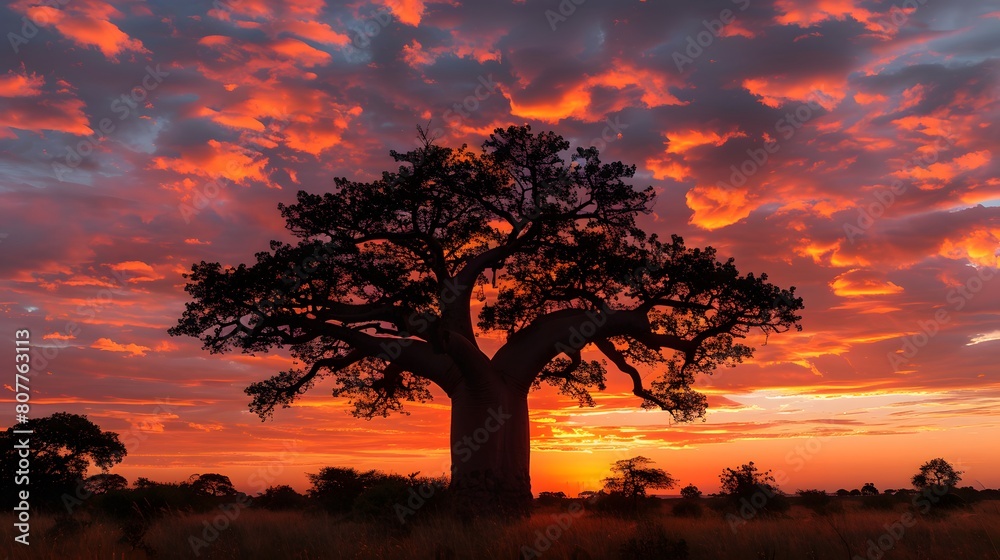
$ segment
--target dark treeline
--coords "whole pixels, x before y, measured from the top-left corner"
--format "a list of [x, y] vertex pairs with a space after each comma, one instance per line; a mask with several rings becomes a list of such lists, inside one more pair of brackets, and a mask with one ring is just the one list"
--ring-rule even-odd
[[[332, 466], [307, 474], [311, 487], [303, 494], [286, 485], [272, 485], [251, 496], [239, 490], [228, 476], [218, 473], [200, 473], [178, 482], [157, 482], [141, 477], [131, 483], [109, 469], [123, 460], [127, 452], [115, 433], [103, 431], [84, 416], [59, 413], [19, 425], [18, 429], [33, 429], [32, 452], [25, 479], [5, 475], [0, 483], [0, 498], [6, 511], [18, 507], [17, 489], [26, 488], [30, 493], [30, 509], [67, 517], [102, 515], [117, 518], [150, 520], [166, 513], [193, 513], [250, 508], [312, 512], [358, 521], [370, 521], [405, 532], [415, 520], [450, 510], [448, 478], [420, 476], [419, 471], [406, 475]], [[878, 490], [870, 481], [853, 490], [840, 489], [833, 493], [817, 489], [799, 490], [791, 495], [779, 488], [771, 471], [762, 471], [752, 462], [721, 470], [719, 493], [706, 497], [691, 483], [680, 489], [681, 500], [663, 501], [650, 492], [678, 487], [678, 480], [642, 456], [614, 462], [601, 489], [569, 497], [561, 492], [541, 492], [535, 504], [543, 507], [576, 505], [596, 513], [627, 515], [669, 505], [677, 516], [702, 516], [704, 505], [725, 515], [733, 523], [742, 523], [759, 516], [781, 515], [795, 502], [820, 514], [841, 510], [844, 501], [860, 501], [864, 507], [889, 509], [908, 502], [919, 514], [950, 509], [984, 499], [1000, 499], [1000, 491], [959, 486], [962, 473], [940, 457], [923, 463], [906, 488]], [[5, 466], [17, 466], [20, 460], [12, 427], [0, 434]], [[103, 472], [87, 477], [92, 463]]]

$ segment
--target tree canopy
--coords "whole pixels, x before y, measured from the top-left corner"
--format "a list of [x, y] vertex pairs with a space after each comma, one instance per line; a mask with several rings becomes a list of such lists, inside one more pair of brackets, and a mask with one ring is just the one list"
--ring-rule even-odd
[[635, 499], [646, 497], [648, 489], [667, 489], [676, 486], [676, 480], [663, 470], [651, 466], [655, 461], [643, 456], [638, 456], [628, 459], [616, 461], [612, 467], [613, 476], [604, 479], [605, 491], [611, 494], [618, 494], [626, 498]]
[[[330, 193], [299, 192], [295, 203], [278, 207], [297, 243], [275, 241], [249, 265], [228, 266], [204, 261], [192, 267], [186, 290], [193, 297], [171, 334], [199, 337], [210, 352], [288, 350], [300, 365], [248, 386], [252, 410], [264, 419], [291, 403], [321, 378], [333, 378], [333, 395], [348, 398], [356, 416], [369, 418], [402, 411], [405, 402], [429, 400], [431, 382], [451, 395], [462, 386], [484, 386], [497, 380], [524, 392], [548, 382], [583, 405], [593, 405], [591, 391], [605, 389], [607, 361], [626, 375], [643, 407], [667, 410], [679, 421], [703, 416], [707, 400], [691, 387], [696, 375], [749, 358], [753, 349], [741, 342], [753, 328], [768, 334], [797, 328], [802, 299], [767, 282], [767, 275], [739, 274], [731, 259], [718, 262], [714, 248], [688, 248], [677, 235], [665, 240], [642, 231], [635, 218], [652, 210], [653, 188], [633, 188], [634, 165], [601, 162], [596, 148], [569, 149], [569, 143], [554, 133], [514, 126], [494, 131], [479, 151], [439, 146], [425, 137], [422, 147], [405, 153], [389, 152], [400, 167], [366, 183], [337, 177]], [[491, 358], [481, 350], [477, 335], [499, 332], [506, 342]], [[603, 360], [583, 359], [583, 348], [598, 350]], [[647, 384], [639, 368], [653, 368], [658, 374]]]
[[936, 458], [924, 463], [920, 468], [918, 473], [912, 477], [911, 481], [914, 487], [918, 489], [923, 489], [933, 487], [942, 487], [955, 488], [962, 477], [961, 476], [964, 472], [956, 469], [947, 461], [942, 458]]
[[[32, 453], [30, 467], [30, 491], [34, 499], [33, 503], [43, 507], [59, 505], [62, 494], [75, 495], [77, 486], [86, 478], [87, 472], [92, 463], [104, 472], [123, 460], [128, 452], [116, 433], [102, 430], [84, 415], [59, 412], [46, 417], [34, 418], [10, 427], [0, 434], [4, 465], [18, 465], [18, 450], [14, 448], [19, 439], [26, 437], [14, 434], [14, 430], [33, 430], [29, 440]], [[14, 476], [3, 476], [4, 504], [15, 495], [13, 484]]]
[[720, 476], [721, 489], [720, 494], [735, 498], [746, 498], [763, 491], [769, 494], [777, 493], [776, 481], [770, 470], [761, 472], [752, 460], [751, 462], [742, 465], [736, 469], [725, 468]]

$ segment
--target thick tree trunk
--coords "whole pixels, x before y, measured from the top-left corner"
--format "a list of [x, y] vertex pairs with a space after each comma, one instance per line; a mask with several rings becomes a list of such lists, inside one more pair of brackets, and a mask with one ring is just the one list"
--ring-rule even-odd
[[521, 516], [530, 512], [532, 497], [529, 472], [530, 442], [527, 395], [525, 391], [508, 387], [500, 380], [472, 388], [464, 383], [452, 394], [451, 430], [452, 491], [457, 500], [460, 513], [473, 516], [486, 515]]

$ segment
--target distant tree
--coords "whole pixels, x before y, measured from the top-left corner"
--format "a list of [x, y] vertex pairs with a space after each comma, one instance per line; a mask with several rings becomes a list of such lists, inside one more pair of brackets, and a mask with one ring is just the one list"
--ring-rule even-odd
[[858, 489], [853, 489], [849, 492], [850, 496], [861, 496], [862, 494], [860, 490]]
[[836, 491], [836, 495], [841, 497], [848, 496], [850, 495], [850, 491], [847, 490], [842, 488], [843, 489], [839, 489]]
[[777, 493], [777, 487], [771, 471], [760, 472], [753, 461], [734, 469], [725, 468], [720, 476], [721, 487], [720, 494], [727, 496], [741, 498], [748, 498], [759, 491], [763, 490], [769, 493]]
[[687, 499], [696, 499], [702, 497], [702, 493], [694, 484], [689, 484], [680, 490], [680, 494], [682, 498]]
[[563, 492], [559, 491], [553, 492], [547, 491], [539, 492], [538, 499], [539, 504], [549, 505], [561, 502], [563, 500], [567, 499], [567, 495]]
[[912, 483], [915, 488], [920, 489], [924, 489], [932, 487], [945, 487], [954, 488], [961, 479], [961, 475], [965, 471], [958, 471], [952, 465], [942, 458], [935, 458], [921, 465], [918, 473], [912, 477]]
[[[61, 412], [45, 417], [35, 418], [12, 426], [0, 433], [0, 454], [4, 467], [4, 474], [0, 480], [0, 503], [11, 509], [17, 489], [26, 489], [16, 480], [21, 476], [28, 481], [32, 507], [43, 508], [61, 507], [63, 495], [75, 496], [79, 484], [85, 479], [88, 468], [93, 464], [104, 471], [121, 462], [128, 452], [116, 433], [105, 431], [82, 415]], [[29, 430], [33, 432], [28, 439], [31, 452], [29, 471], [27, 475], [16, 475], [20, 448], [16, 447], [27, 436], [15, 434], [13, 430]]]
[[[743, 341], [755, 330], [767, 335], [800, 328], [802, 298], [767, 281], [767, 274], [740, 274], [732, 259], [719, 260], [714, 248], [688, 248], [678, 235], [665, 240], [640, 228], [637, 217], [652, 212], [656, 189], [631, 185], [636, 166], [602, 161], [597, 147], [576, 148], [554, 132], [533, 133], [528, 125], [497, 129], [482, 145], [482, 152], [438, 146], [424, 133], [420, 148], [405, 153], [389, 152], [400, 167], [365, 183], [338, 176], [330, 192], [299, 191], [295, 203], [278, 205], [295, 244], [275, 240], [248, 265], [224, 266], [218, 262], [194, 263], [185, 290], [193, 297], [171, 334], [197, 337], [209, 352], [286, 350], [302, 365], [249, 385], [250, 410], [264, 419], [292, 403], [324, 377], [330, 377], [333, 395], [347, 399], [355, 415], [368, 419], [402, 411], [405, 404], [432, 399], [432, 383], [449, 396], [451, 407], [452, 488], [475, 512], [504, 511], [523, 514], [531, 507], [528, 392], [547, 383], [586, 407], [595, 405], [591, 392], [606, 389], [606, 361], [583, 359], [593, 349], [624, 374], [641, 407], [666, 411], [681, 422], [703, 417], [708, 400], [693, 388], [696, 377], [750, 358], [754, 349]], [[489, 425], [492, 436], [472, 447], [464, 442]], [[487, 281], [497, 288], [488, 302], [483, 288]]]
[[307, 499], [305, 495], [298, 493], [293, 487], [286, 485], [270, 486], [253, 500], [254, 507], [259, 507], [272, 510], [285, 510], [302, 508], [306, 503]]
[[185, 484], [191, 488], [198, 495], [217, 497], [234, 496], [237, 492], [229, 477], [218, 473], [193, 474]]
[[585, 490], [578, 493], [578, 498], [583, 499], [591, 499], [595, 497], [598, 493], [598, 492], [593, 491], [589, 490]]
[[133, 484], [134, 487], [138, 489], [153, 487], [160, 483], [155, 482], [146, 477], [137, 477]]
[[873, 483], [869, 482], [864, 484], [860, 491], [861, 495], [868, 496], [872, 496], [880, 494], [878, 490]]
[[604, 479], [605, 489], [608, 493], [620, 495], [629, 499], [638, 499], [646, 497], [648, 489], [666, 489], [674, 487], [676, 483], [675, 479], [663, 470], [649, 466], [655, 463], [651, 459], [641, 456], [631, 458], [615, 462], [611, 470], [615, 475]]
[[84, 487], [87, 492], [97, 495], [106, 493], [110, 491], [122, 490], [128, 487], [128, 483], [126, 478], [117, 474], [101, 473], [87, 478], [84, 482]]
[[897, 492], [893, 489], [884, 489], [883, 492], [884, 495], [893, 495]]
[[770, 470], [763, 472], [759, 471], [752, 461], [735, 469], [725, 468], [720, 476], [721, 487], [720, 495], [726, 497], [732, 506], [741, 506], [752, 507], [756, 512], [767, 513], [779, 513], [785, 511], [789, 508], [789, 503], [777, 486], [775, 479]]
[[338, 513], [345, 513], [350, 511], [355, 500], [368, 488], [384, 476], [377, 471], [371, 470], [362, 472], [353, 468], [333, 467], [325, 467], [315, 474], [306, 474], [312, 485], [308, 493], [309, 497], [315, 500], [327, 511]]

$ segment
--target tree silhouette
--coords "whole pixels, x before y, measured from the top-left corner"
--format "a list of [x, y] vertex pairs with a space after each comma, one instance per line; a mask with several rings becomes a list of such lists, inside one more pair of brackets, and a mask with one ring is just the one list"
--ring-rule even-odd
[[231, 480], [228, 476], [216, 473], [193, 474], [184, 484], [197, 494], [205, 496], [220, 497], [234, 496], [237, 492]]
[[[104, 471], [123, 460], [128, 452], [116, 433], [105, 431], [82, 415], [60, 412], [47, 417], [36, 418], [12, 426], [0, 434], [4, 465], [14, 467], [9, 472], [6, 467], [0, 488], [3, 492], [2, 502], [6, 505], [16, 494], [16, 490], [26, 489], [15, 477], [20, 458], [18, 444], [27, 437], [31, 451], [30, 464], [24, 479], [30, 482], [29, 488], [32, 506], [50, 507], [61, 505], [61, 496], [66, 495], [75, 496], [77, 487], [86, 477], [87, 470], [92, 463]], [[14, 434], [14, 430], [24, 430], [34, 432], [29, 436]]]
[[702, 493], [694, 484], [690, 484], [681, 489], [680, 494], [682, 498], [687, 499], [696, 499], [702, 497]]
[[862, 495], [869, 496], [879, 495], [879, 491], [874, 484], [875, 483], [869, 482], [864, 484], [860, 491]]
[[269, 486], [265, 491], [254, 498], [254, 506], [274, 510], [281, 510], [302, 509], [306, 504], [306, 496], [300, 494], [291, 487], [287, 485]]
[[91, 476], [84, 480], [84, 487], [87, 492], [98, 495], [127, 488], [128, 483], [126, 478], [118, 474], [103, 473]]
[[753, 495], [762, 491], [768, 494], [773, 494], [777, 493], [776, 481], [770, 470], [761, 473], [752, 460], [748, 463], [742, 465], [736, 469], [725, 468], [720, 476], [721, 489], [720, 494], [738, 499], [743, 498], [749, 499]]
[[956, 486], [961, 479], [961, 475], [965, 472], [957, 470], [943, 458], [935, 458], [925, 463], [920, 467], [919, 471], [911, 480], [914, 487], [918, 489], [923, 489], [933, 487], [945, 487], [952, 488]]
[[637, 499], [646, 497], [647, 490], [654, 489], [666, 489], [674, 487], [676, 483], [675, 479], [662, 469], [651, 467], [653, 463], [651, 459], [641, 456], [628, 459], [616, 461], [612, 467], [613, 476], [604, 479], [605, 491], [612, 494], [617, 494], [629, 499]]
[[312, 485], [308, 493], [310, 498], [314, 499], [330, 512], [341, 513], [348, 512], [358, 497], [380, 479], [381, 474], [374, 470], [361, 472], [353, 468], [335, 467], [325, 467], [315, 474], [306, 474]]
[[[431, 382], [451, 397], [452, 489], [466, 503], [520, 513], [530, 507], [528, 392], [546, 382], [585, 405], [594, 405], [590, 390], [605, 388], [605, 360], [584, 358], [583, 350], [596, 351], [629, 378], [642, 407], [666, 410], [681, 422], [704, 416], [706, 399], [691, 387], [696, 375], [740, 362], [754, 351], [740, 341], [756, 327], [766, 334], [797, 328], [802, 299], [767, 282], [767, 275], [740, 275], [732, 260], [718, 262], [714, 248], [690, 249], [676, 236], [665, 242], [636, 226], [636, 216], [652, 211], [653, 187], [637, 190], [628, 183], [636, 169], [618, 162], [602, 163], [596, 148], [579, 148], [567, 158], [568, 142], [552, 132], [533, 133], [527, 126], [495, 130], [478, 153], [436, 145], [422, 133], [422, 147], [406, 153], [389, 152], [400, 167], [369, 183], [335, 178], [332, 193], [298, 192], [296, 204], [278, 206], [297, 244], [272, 240], [269, 251], [256, 253], [256, 263], [233, 268], [203, 261], [193, 266], [186, 289], [193, 299], [170, 334], [199, 337], [211, 353], [235, 350], [252, 353], [285, 348], [302, 365], [248, 386], [252, 410], [266, 420], [278, 406], [286, 407], [324, 376], [333, 379], [332, 395], [348, 398], [357, 416], [367, 418], [403, 411], [403, 403], [429, 400]], [[490, 356], [477, 338], [488, 332], [504, 337], [503, 345]], [[642, 369], [659, 374], [647, 383]]]

